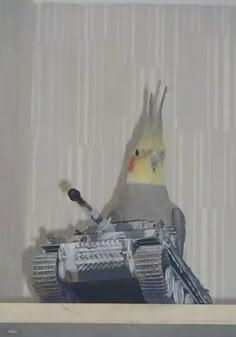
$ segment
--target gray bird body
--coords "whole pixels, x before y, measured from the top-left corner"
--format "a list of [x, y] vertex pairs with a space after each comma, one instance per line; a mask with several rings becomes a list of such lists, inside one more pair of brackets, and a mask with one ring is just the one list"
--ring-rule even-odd
[[[145, 99], [144, 110], [146, 119], [144, 121], [142, 131], [138, 139], [134, 140], [133, 152], [130, 155], [126, 183], [124, 189], [119, 197], [118, 203], [113, 209], [110, 216], [112, 222], [118, 222], [134, 220], [158, 221], [162, 220], [166, 226], [173, 227], [176, 232], [176, 241], [179, 254], [183, 257], [184, 244], [186, 231], [185, 230], [185, 217], [181, 210], [170, 201], [167, 189], [164, 182], [164, 166], [165, 150], [163, 138], [162, 124], [162, 110], [165, 96], [166, 96], [167, 87], [166, 86], [160, 100], [159, 95], [161, 84], [159, 80], [155, 94], [151, 93], [149, 100], [149, 107]], [[120, 225], [125, 226], [125, 224]]]
[[184, 215], [179, 208], [174, 205], [170, 200], [166, 186], [162, 185], [133, 183], [131, 184], [127, 184], [120, 196], [119, 201], [110, 214], [111, 222], [119, 222], [133, 220], [142, 220], [159, 222], [161, 219], [167, 226], [171, 226], [176, 230], [177, 238], [177, 243], [181, 257], [182, 257], [185, 238], [185, 220]]

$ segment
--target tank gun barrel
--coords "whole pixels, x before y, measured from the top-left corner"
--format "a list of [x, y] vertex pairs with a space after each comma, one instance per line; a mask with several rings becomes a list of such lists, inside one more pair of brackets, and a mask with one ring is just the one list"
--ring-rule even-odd
[[71, 188], [68, 192], [69, 199], [79, 204], [80, 207], [83, 208], [84, 212], [97, 224], [98, 228], [99, 231], [104, 232], [109, 232], [113, 230], [113, 227], [111, 223], [106, 219], [94, 208], [84, 200], [81, 196], [81, 195], [80, 191], [76, 190], [75, 188]]

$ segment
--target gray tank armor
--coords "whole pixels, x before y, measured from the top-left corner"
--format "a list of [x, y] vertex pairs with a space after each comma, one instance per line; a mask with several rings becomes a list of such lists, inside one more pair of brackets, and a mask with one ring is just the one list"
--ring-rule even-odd
[[70, 189], [67, 194], [71, 200], [77, 202], [96, 224], [91, 230], [91, 226], [82, 233], [78, 230], [73, 237], [62, 240], [52, 237], [42, 248], [42, 252], [33, 258], [32, 263], [31, 276], [32, 284], [42, 302], [55, 302], [134, 303], [207, 304], [213, 303], [208, 290], [204, 288], [186, 263], [180, 256], [176, 247], [176, 235], [174, 229], [161, 222], [148, 222], [144, 220], [133, 220], [126, 223], [111, 223], [85, 201], [76, 189]]

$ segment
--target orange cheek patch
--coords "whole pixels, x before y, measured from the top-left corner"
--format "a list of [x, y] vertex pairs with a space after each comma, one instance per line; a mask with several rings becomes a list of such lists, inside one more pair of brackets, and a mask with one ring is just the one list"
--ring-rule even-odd
[[130, 159], [128, 167], [128, 171], [131, 172], [134, 170], [135, 164], [135, 158], [133, 154], [131, 158], [132, 159]]

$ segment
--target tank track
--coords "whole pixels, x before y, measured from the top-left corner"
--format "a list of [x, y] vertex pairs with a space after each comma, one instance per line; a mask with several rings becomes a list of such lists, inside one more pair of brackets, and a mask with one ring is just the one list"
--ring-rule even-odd
[[191, 304], [208, 304], [212, 303], [211, 299], [206, 289], [204, 289], [200, 283], [183, 260], [178, 257], [173, 251], [160, 245], [145, 245], [137, 248], [134, 258], [136, 274], [144, 299], [148, 303]]
[[157, 245], [152, 246], [148, 245], [138, 247], [134, 256], [135, 266], [136, 272], [136, 276], [139, 282], [140, 287], [145, 300], [148, 303], [172, 303], [171, 299], [168, 298], [168, 290], [167, 285], [165, 281], [164, 271], [169, 265], [168, 255], [166, 251], [163, 246]]
[[41, 301], [46, 302], [64, 302], [64, 295], [63, 288], [58, 279], [57, 274], [58, 253], [43, 253], [35, 256], [34, 260], [32, 262], [32, 278], [33, 286], [36, 292], [40, 296]]

